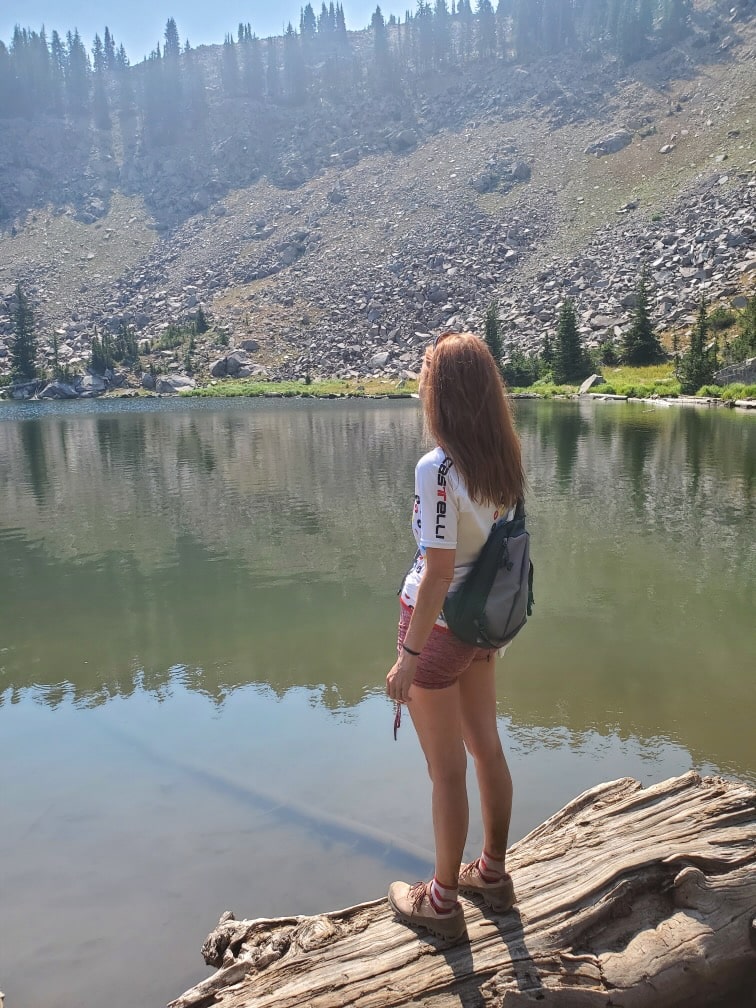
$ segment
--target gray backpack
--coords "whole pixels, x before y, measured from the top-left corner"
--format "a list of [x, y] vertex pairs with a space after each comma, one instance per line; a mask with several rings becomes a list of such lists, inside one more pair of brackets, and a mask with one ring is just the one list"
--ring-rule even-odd
[[531, 614], [534, 603], [533, 590], [533, 566], [529, 554], [529, 534], [525, 527], [524, 500], [518, 499], [512, 519], [501, 518], [497, 521], [465, 581], [446, 598], [442, 611], [449, 628], [459, 639], [481, 648], [498, 649], [513, 639]]

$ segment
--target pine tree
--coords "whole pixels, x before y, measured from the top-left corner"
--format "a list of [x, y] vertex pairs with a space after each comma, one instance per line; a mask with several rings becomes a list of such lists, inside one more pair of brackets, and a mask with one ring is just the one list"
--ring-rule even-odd
[[636, 291], [636, 302], [632, 322], [623, 339], [623, 359], [626, 364], [633, 365], [642, 365], [655, 363], [666, 358], [665, 352], [654, 331], [649, 315], [646, 273], [644, 266], [641, 273]]
[[501, 333], [501, 324], [498, 312], [498, 306], [496, 301], [492, 301], [489, 305], [486, 312], [484, 323], [484, 338], [487, 345], [498, 366], [503, 379], [504, 377], [503, 362], [503, 345]]
[[15, 304], [11, 316], [13, 335], [11, 345], [11, 373], [14, 380], [21, 381], [32, 381], [37, 375], [36, 357], [37, 353], [37, 343], [34, 327], [34, 318], [28, 299], [20, 284], [17, 283], [15, 291]]
[[373, 46], [377, 80], [382, 84], [386, 83], [390, 75], [391, 62], [388, 36], [383, 15], [380, 6], [377, 6], [371, 18], [371, 23], [370, 27], [373, 35]]
[[490, 0], [478, 0], [477, 12], [478, 28], [478, 53], [481, 59], [485, 59], [495, 55], [497, 47], [496, 38], [496, 19], [494, 9]]
[[73, 32], [67, 32], [66, 87], [69, 111], [74, 116], [82, 116], [88, 113], [89, 107], [90, 75], [90, 63], [85, 49], [81, 41], [78, 31]]
[[697, 320], [690, 336], [689, 349], [681, 358], [678, 371], [682, 394], [694, 394], [703, 386], [711, 382], [716, 366], [716, 357], [706, 346], [709, 328], [706, 299], [702, 296], [700, 302]]
[[557, 336], [557, 343], [554, 359], [553, 375], [555, 383], [560, 384], [575, 382], [585, 377], [586, 369], [585, 355], [578, 331], [577, 318], [574, 305], [571, 299], [567, 298], [564, 302], [560, 311]]
[[104, 130], [111, 130], [111, 124], [105, 80], [106, 60], [104, 48], [100, 37], [96, 34], [94, 39], [93, 50], [93, 110], [94, 122], [97, 129]]
[[293, 104], [300, 104], [304, 101], [306, 93], [306, 72], [299, 37], [290, 22], [284, 35], [283, 53], [284, 75], [288, 97]]
[[202, 307], [199, 305], [195, 319], [195, 327], [198, 334], [205, 333], [209, 328], [209, 324], [205, 313]]
[[451, 33], [450, 18], [447, 0], [435, 0], [434, 17], [434, 57], [436, 66], [442, 66], [451, 59]]

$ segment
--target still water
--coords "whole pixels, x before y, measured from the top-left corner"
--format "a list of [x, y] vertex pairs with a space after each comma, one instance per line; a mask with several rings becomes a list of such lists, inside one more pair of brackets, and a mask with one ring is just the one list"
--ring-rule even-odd
[[[414, 550], [409, 528], [414, 460], [424, 451], [418, 404], [413, 401], [256, 401], [16, 405], [0, 410], [0, 982], [8, 1008], [129, 1008], [161, 1005], [207, 974], [198, 949], [224, 909], [246, 917], [316, 912], [379, 897], [394, 878], [418, 879], [430, 869], [430, 809], [424, 764], [408, 718], [395, 744], [382, 681], [395, 656], [396, 588]], [[528, 500], [536, 574], [536, 611], [498, 667], [499, 715], [516, 787], [512, 840], [518, 839], [586, 787], [625, 775], [650, 783], [695, 767], [756, 782], [754, 654], [756, 423], [751, 416], [620, 404], [521, 402], [516, 409], [532, 491]], [[478, 855], [482, 830], [473, 816], [467, 856]]]

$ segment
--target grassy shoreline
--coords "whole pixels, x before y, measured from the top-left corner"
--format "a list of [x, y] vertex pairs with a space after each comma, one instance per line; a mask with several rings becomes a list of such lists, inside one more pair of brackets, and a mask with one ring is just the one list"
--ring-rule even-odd
[[[303, 380], [275, 382], [256, 379], [218, 380], [180, 393], [181, 397], [219, 398], [248, 397], [291, 398], [407, 398], [417, 394], [417, 380], [366, 379], [323, 379], [307, 383]], [[645, 367], [613, 367], [603, 369], [603, 382], [591, 388], [590, 392], [593, 396], [644, 400], [662, 398], [672, 403], [676, 398], [686, 402], [698, 398], [704, 403], [720, 399], [723, 403], [743, 399], [756, 399], [756, 385], [735, 384], [724, 387], [709, 386], [699, 391], [696, 396], [681, 396], [679, 383], [675, 376], [672, 363]], [[514, 387], [509, 390], [512, 397], [545, 398], [570, 398], [578, 395], [579, 385], [556, 385], [551, 382], [539, 382], [529, 387]]]

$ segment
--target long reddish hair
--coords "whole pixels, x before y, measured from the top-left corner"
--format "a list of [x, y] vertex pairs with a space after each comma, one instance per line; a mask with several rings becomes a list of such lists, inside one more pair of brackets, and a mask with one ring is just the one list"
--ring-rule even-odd
[[475, 334], [465, 333], [441, 333], [434, 345], [426, 350], [420, 382], [420, 391], [426, 428], [433, 439], [451, 457], [471, 497], [480, 503], [511, 506], [524, 493], [525, 481], [519, 439], [516, 433], [508, 400], [498, 367], [486, 343]]

